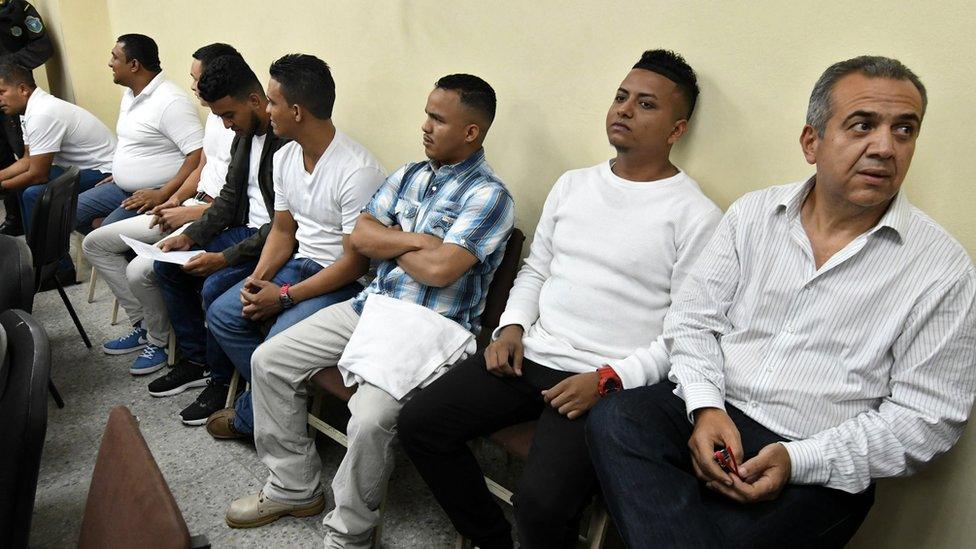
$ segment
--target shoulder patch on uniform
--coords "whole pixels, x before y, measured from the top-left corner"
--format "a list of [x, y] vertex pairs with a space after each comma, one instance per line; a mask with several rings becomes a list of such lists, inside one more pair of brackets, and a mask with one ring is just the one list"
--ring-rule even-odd
[[23, 31], [20, 27], [16, 26], [12, 26], [10, 30], [11, 34], [15, 37], [19, 37], [22, 35]]
[[36, 34], [41, 32], [43, 29], [43, 24], [39, 17], [33, 16], [29, 16], [25, 18], [25, 25], [29, 31]]

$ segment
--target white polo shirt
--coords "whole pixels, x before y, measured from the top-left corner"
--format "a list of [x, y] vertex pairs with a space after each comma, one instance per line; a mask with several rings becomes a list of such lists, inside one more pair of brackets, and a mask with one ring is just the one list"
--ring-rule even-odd
[[122, 98], [116, 132], [118, 140], [113, 163], [114, 182], [119, 187], [128, 192], [161, 186], [174, 176], [190, 153], [202, 147], [203, 131], [196, 108], [186, 93], [175, 84], [165, 79], [165, 73], [161, 72], [135, 97], [130, 89], [126, 89]]
[[385, 171], [377, 159], [363, 146], [337, 130], [333, 140], [310, 173], [305, 170], [301, 145], [296, 142], [287, 143], [274, 155], [273, 170], [276, 211], [290, 211], [297, 223], [298, 258], [309, 258], [325, 268], [342, 255], [342, 237], [352, 232], [359, 214], [385, 179]]
[[226, 176], [231, 156], [231, 148], [235, 136], [235, 132], [224, 127], [223, 122], [219, 116], [209, 113], [207, 117], [204, 131], [203, 148], [206, 159], [206, 163], [201, 173], [197, 188], [197, 192], [203, 192], [213, 198], [218, 196], [226, 181]]
[[111, 174], [113, 156], [117, 142], [108, 127], [85, 109], [55, 97], [38, 87], [32, 93], [28, 99], [25, 112], [21, 119], [25, 146], [29, 147], [30, 155], [54, 154], [53, 165], [64, 168], [74, 166], [82, 170], [89, 169]]

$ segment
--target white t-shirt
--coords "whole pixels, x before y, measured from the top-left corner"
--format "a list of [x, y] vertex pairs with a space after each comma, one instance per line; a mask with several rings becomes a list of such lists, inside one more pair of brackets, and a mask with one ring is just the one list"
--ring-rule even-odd
[[271, 221], [267, 207], [260, 189], [259, 179], [260, 163], [261, 156], [266, 138], [266, 134], [261, 136], [256, 135], [252, 137], [250, 154], [247, 191], [249, 202], [249, 213], [248, 226], [252, 228], [258, 229], [265, 224]]
[[325, 268], [341, 256], [343, 234], [351, 234], [360, 212], [385, 179], [385, 171], [377, 159], [363, 146], [337, 130], [332, 142], [322, 155], [311, 173], [305, 170], [301, 145], [296, 142], [287, 143], [275, 154], [273, 166], [276, 211], [289, 211], [297, 222], [298, 258], [309, 258]]
[[187, 94], [175, 84], [165, 79], [164, 73], [160, 72], [142, 91], [138, 96], [134, 96], [131, 89], [126, 89], [122, 98], [116, 132], [118, 140], [113, 163], [113, 173], [115, 185], [128, 192], [162, 186], [177, 173], [188, 154], [202, 147], [203, 131], [196, 108]]
[[593, 167], [570, 171], [561, 176], [547, 197], [528, 257], [519, 273], [498, 326], [517, 324], [524, 328], [525, 357], [544, 366], [573, 373], [593, 372], [605, 364], [612, 365], [627, 389], [663, 380], [671, 364], [660, 336], [666, 314], [683, 281], [720, 220], [722, 212], [683, 171], [666, 179], [648, 182], [633, 182], [615, 176], [606, 162]]
[[224, 127], [223, 121], [216, 115], [210, 113], [207, 117], [204, 131], [203, 148], [206, 159], [206, 163], [201, 173], [197, 188], [197, 192], [203, 192], [213, 198], [218, 196], [226, 181], [226, 176], [231, 156], [231, 148], [235, 136], [235, 132]]
[[29, 149], [30, 154], [35, 155], [54, 153], [53, 165], [65, 168], [74, 166], [80, 169], [90, 169], [111, 174], [113, 156], [116, 144], [115, 138], [107, 127], [91, 113], [80, 107], [55, 97], [38, 87], [30, 95], [21, 122], [23, 131], [24, 143]]

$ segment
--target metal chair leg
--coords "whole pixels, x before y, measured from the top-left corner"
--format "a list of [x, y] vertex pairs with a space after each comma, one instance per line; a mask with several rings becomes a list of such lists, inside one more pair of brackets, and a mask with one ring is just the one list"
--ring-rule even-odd
[[54, 274], [54, 277], [58, 291], [74, 323], [86, 346], [90, 349], [92, 345], [76, 313], [67, 296], [59, 279]]
[[56, 404], [59, 409], [63, 409], [65, 406], [63, 399], [55, 385], [50, 378], [48, 381], [48, 386], [49, 392]]

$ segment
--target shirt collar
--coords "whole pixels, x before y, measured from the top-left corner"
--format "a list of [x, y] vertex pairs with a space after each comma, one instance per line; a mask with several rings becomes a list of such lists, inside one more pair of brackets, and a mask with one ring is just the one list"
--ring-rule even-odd
[[32, 105], [36, 104], [36, 101], [44, 96], [49, 95], [46, 91], [39, 87], [35, 87], [34, 91], [33, 91], [28, 99], [25, 109], [24, 116], [29, 116], [32, 110]]
[[[138, 95], [133, 98], [147, 97], [151, 95], [155, 90], [159, 88], [166, 79], [163, 71], [160, 71], [146, 86]], [[127, 93], [133, 95], [131, 88], [127, 88]]]
[[[911, 213], [909, 202], [902, 192], [898, 192], [891, 202], [885, 213], [874, 227], [866, 233], [870, 235], [885, 227], [891, 229], [900, 239], [904, 239], [907, 232]], [[774, 209], [776, 213], [785, 211], [790, 221], [799, 215], [802, 204], [813, 187], [816, 176], [814, 175], [803, 183], [791, 187], [781, 194], [780, 199], [776, 204]]]
[[435, 165], [434, 161], [430, 160], [428, 162], [429, 167], [435, 174], [439, 175], [443, 173], [452, 173], [455, 175], [460, 175], [469, 171], [481, 165], [485, 160], [485, 152], [483, 146], [470, 155], [465, 159], [455, 164], [447, 165]]

